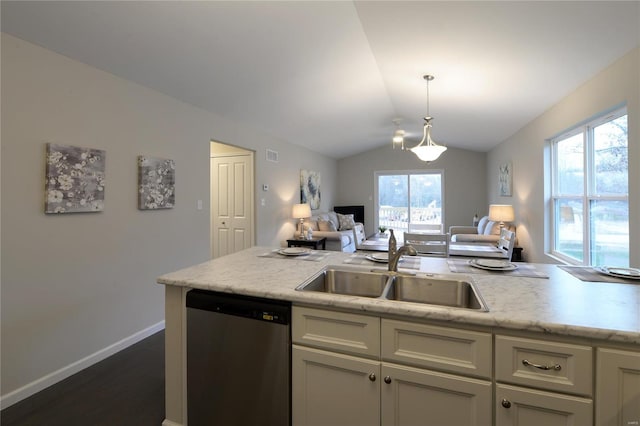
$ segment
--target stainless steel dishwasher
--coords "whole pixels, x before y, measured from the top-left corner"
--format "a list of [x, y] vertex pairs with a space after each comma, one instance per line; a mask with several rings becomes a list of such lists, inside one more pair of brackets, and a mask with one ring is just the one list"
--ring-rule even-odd
[[291, 362], [290, 303], [193, 289], [186, 295], [187, 325], [187, 413], [189, 426], [207, 425], [234, 426], [262, 425], [267, 426], [287, 426], [291, 424], [290, 406], [291, 396], [290, 366]]

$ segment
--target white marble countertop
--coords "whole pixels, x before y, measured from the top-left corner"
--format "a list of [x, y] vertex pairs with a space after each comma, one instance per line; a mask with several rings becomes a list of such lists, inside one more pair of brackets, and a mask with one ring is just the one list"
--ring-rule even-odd
[[[489, 312], [479, 312], [463, 309], [313, 292], [295, 291], [296, 287], [327, 265], [341, 265], [352, 253], [331, 252], [321, 261], [313, 261], [290, 258], [258, 257], [274, 249], [269, 247], [254, 247], [246, 250], [161, 276], [156, 281], [160, 284], [195, 288], [284, 300], [322, 307], [335, 307], [357, 311], [436, 320], [462, 324], [470, 324], [547, 333], [617, 342], [640, 344], [640, 284], [628, 284], [582, 281], [554, 265], [534, 264], [536, 270], [547, 274], [550, 278], [535, 278], [506, 276], [499, 273], [454, 274], [471, 276], [489, 308]], [[446, 259], [422, 257], [420, 273], [451, 274]], [[387, 268], [372, 263], [372, 267]]]

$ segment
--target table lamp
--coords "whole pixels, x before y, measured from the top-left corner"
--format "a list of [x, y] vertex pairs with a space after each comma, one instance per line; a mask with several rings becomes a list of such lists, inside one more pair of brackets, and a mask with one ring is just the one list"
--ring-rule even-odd
[[505, 205], [491, 204], [489, 210], [489, 220], [499, 223], [500, 230], [504, 227], [504, 222], [511, 222], [515, 220], [515, 216], [514, 209], [512, 205]]
[[293, 205], [292, 213], [292, 217], [300, 220], [300, 231], [299, 238], [304, 238], [303, 223], [305, 218], [311, 217], [311, 212], [310, 205], [306, 203], [302, 204], [297, 204]]

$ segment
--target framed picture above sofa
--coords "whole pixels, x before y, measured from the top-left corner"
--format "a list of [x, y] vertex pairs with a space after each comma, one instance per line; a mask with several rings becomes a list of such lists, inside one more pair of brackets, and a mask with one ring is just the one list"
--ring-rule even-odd
[[321, 180], [320, 172], [311, 171], [302, 169], [300, 172], [300, 204], [308, 203], [311, 209], [316, 210], [320, 208], [321, 194], [320, 188]]

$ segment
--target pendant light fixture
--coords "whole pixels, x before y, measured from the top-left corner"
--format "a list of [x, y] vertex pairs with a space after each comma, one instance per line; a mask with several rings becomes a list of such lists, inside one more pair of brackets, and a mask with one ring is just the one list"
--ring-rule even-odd
[[424, 119], [423, 134], [423, 138], [417, 146], [410, 149], [413, 153], [417, 155], [420, 160], [427, 162], [435, 161], [447, 148], [444, 146], [439, 145], [434, 142], [431, 137], [431, 130], [432, 126], [431, 121], [434, 118], [430, 116], [429, 109], [429, 82], [433, 80], [434, 76], [430, 75], [426, 75], [423, 77], [427, 83], [427, 115]]
[[[393, 138], [393, 147], [400, 146], [402, 150], [409, 150], [415, 154], [421, 161], [430, 162], [435, 161], [447, 148], [444, 146], [436, 144], [431, 137], [431, 132], [432, 126], [431, 122], [434, 118], [430, 116], [429, 105], [429, 82], [433, 80], [435, 76], [429, 75], [422, 76], [427, 83], [427, 114], [424, 118], [423, 133], [422, 139], [419, 144], [412, 148], [405, 148], [404, 143], [404, 131], [400, 130], [398, 119], [393, 120], [397, 128]], [[396, 145], [396, 137], [399, 142]], [[400, 140], [400, 131], [402, 137]]]

